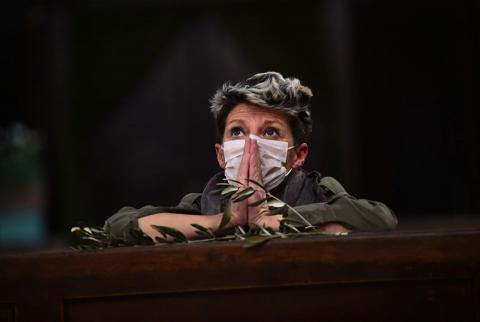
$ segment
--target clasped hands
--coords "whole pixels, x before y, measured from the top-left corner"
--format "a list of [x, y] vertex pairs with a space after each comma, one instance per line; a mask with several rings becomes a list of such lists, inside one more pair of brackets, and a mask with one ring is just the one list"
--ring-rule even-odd
[[231, 225], [238, 226], [243, 226], [248, 224], [250, 228], [254, 229], [258, 227], [269, 227], [276, 231], [278, 230], [280, 225], [281, 215], [268, 216], [269, 210], [266, 202], [259, 205], [250, 207], [247, 205], [266, 198], [265, 192], [257, 185], [247, 179], [251, 179], [263, 185], [261, 167], [261, 163], [258, 152], [258, 146], [256, 140], [247, 137], [245, 140], [244, 151], [238, 175], [238, 181], [242, 183], [243, 187], [240, 187], [239, 192], [243, 191], [246, 187], [251, 187], [257, 191], [248, 198], [239, 202], [232, 202], [232, 210]]

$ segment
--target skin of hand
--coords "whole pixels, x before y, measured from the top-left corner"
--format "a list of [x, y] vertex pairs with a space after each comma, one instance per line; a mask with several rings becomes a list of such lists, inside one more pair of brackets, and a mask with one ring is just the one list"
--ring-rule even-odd
[[[265, 202], [260, 205], [255, 207], [248, 207], [248, 223], [251, 228], [257, 228], [257, 226], [264, 227], [262, 226], [269, 227], [276, 231], [279, 231], [280, 221], [283, 215], [268, 216], [269, 210]], [[250, 178], [263, 185], [263, 180], [261, 172], [261, 162], [258, 153], [258, 146], [256, 140], [247, 139], [251, 141], [250, 146], [250, 157], [249, 170]], [[259, 200], [265, 199], [266, 195], [262, 189], [252, 182], [249, 182], [249, 186], [257, 191], [248, 199], [250, 204]]]

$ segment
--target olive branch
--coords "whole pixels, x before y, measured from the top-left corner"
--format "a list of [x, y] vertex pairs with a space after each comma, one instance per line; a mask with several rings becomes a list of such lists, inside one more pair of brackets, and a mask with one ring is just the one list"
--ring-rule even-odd
[[[293, 207], [284, 202], [266, 190], [265, 186], [253, 179], [247, 178], [246, 180], [252, 183], [262, 189], [266, 196], [265, 198], [248, 204], [249, 207], [255, 207], [265, 203], [270, 211], [269, 215], [275, 215], [280, 213], [284, 213], [288, 208], [299, 220], [295, 220], [284, 218], [281, 222], [281, 224], [293, 227], [289, 221], [302, 224], [304, 230], [309, 230], [317, 228], [312, 224]], [[222, 218], [221, 228], [228, 223], [231, 217], [231, 207], [228, 203], [233, 202], [239, 202], [244, 200], [253, 195], [257, 190], [252, 187], [247, 187], [240, 181], [229, 179], [228, 181], [233, 182], [241, 186], [239, 187], [224, 183], [216, 184], [222, 186], [226, 185], [227, 187], [222, 189], [218, 189], [211, 192], [213, 194], [220, 193], [224, 198], [228, 198], [226, 209]], [[241, 189], [240, 187], [244, 188], [234, 197], [232, 196]], [[299, 230], [294, 227], [294, 232]], [[222, 179], [225, 181], [228, 179]]]
[[[267, 215], [271, 216], [279, 214], [283, 217], [280, 221], [280, 231], [274, 231], [271, 227], [254, 225], [254, 229], [245, 230], [240, 226], [235, 226], [233, 234], [218, 236], [211, 229], [195, 223], [190, 225], [195, 228], [196, 239], [188, 240], [184, 234], [175, 228], [165, 226], [151, 225], [160, 235], [153, 240], [138, 228], [130, 228], [122, 237], [114, 236], [108, 227], [103, 228], [97, 227], [74, 227], [70, 230], [74, 238], [74, 249], [83, 250], [144, 245], [165, 244], [180, 243], [201, 243], [219, 241], [229, 241], [236, 240], [244, 242], [244, 246], [248, 248], [260, 245], [271, 239], [314, 234], [332, 235], [333, 234], [317, 231], [317, 227], [313, 225], [293, 207], [289, 205], [266, 190], [265, 186], [255, 180], [247, 178], [246, 180], [255, 185], [257, 189], [246, 185], [239, 181], [231, 179], [227, 180], [238, 185], [232, 185], [225, 179], [216, 184], [217, 188], [208, 193], [215, 195], [219, 195], [225, 203], [225, 209], [218, 229], [224, 228], [230, 222], [232, 215], [232, 203], [236, 203], [247, 199], [260, 189], [265, 193], [265, 198], [248, 204], [248, 207], [256, 207], [265, 203], [269, 209]], [[346, 235], [349, 233], [337, 233], [334, 235]], [[289, 212], [297, 218], [288, 217]]]

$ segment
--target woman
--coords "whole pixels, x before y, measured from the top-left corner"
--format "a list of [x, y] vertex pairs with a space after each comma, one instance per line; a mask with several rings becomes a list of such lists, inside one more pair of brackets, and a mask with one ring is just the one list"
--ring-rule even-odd
[[[229, 231], [236, 226], [255, 228], [265, 226], [277, 231], [283, 216], [295, 216], [292, 212], [270, 216], [266, 202], [252, 208], [248, 205], [265, 198], [265, 192], [248, 178], [260, 183], [271, 193], [293, 207], [311, 223], [326, 232], [371, 231], [390, 230], [395, 228], [397, 221], [391, 210], [382, 203], [351, 197], [336, 180], [330, 177], [322, 178], [318, 172], [306, 172], [302, 168], [309, 151], [307, 142], [312, 130], [312, 123], [309, 108], [312, 91], [294, 78], [286, 78], [274, 71], [255, 75], [243, 82], [233, 85], [226, 83], [216, 93], [211, 101], [211, 109], [217, 125], [217, 142], [215, 146], [218, 163], [224, 171], [215, 175], [207, 184], [203, 192], [187, 194], [176, 207], [159, 207], [147, 206], [140, 209], [125, 207], [107, 220], [105, 226], [116, 236], [129, 237], [130, 228], [138, 228], [155, 240], [159, 234], [151, 225], [174, 227], [190, 239], [196, 236], [195, 229], [191, 224], [199, 224], [218, 233]], [[252, 187], [257, 191], [247, 199], [232, 204], [232, 218], [226, 226], [219, 228], [224, 209], [224, 203], [220, 197], [211, 193], [225, 177], [232, 184]]]

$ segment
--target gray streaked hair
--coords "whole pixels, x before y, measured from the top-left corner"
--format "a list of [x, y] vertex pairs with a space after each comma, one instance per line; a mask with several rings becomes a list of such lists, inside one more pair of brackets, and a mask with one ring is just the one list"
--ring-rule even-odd
[[284, 113], [290, 116], [291, 123], [291, 127], [296, 145], [307, 141], [312, 130], [312, 121], [309, 106], [311, 98], [313, 95], [309, 87], [303, 86], [297, 78], [284, 78], [279, 72], [266, 72], [253, 75], [245, 81], [237, 83], [233, 85], [227, 82], [214, 94], [210, 101], [211, 105], [210, 109], [215, 119], [217, 127], [217, 142], [221, 143], [225, 126], [226, 119], [231, 110], [240, 103], [246, 103], [257, 106], [276, 110]]

